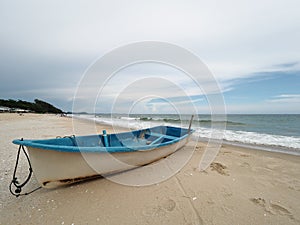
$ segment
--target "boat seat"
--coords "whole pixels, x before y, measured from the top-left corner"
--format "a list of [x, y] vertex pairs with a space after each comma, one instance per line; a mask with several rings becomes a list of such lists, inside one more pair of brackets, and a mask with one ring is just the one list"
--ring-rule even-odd
[[164, 135], [162, 136], [161, 136], [156, 139], [149, 144], [149, 145], [153, 145], [158, 143], [162, 141], [165, 137]]
[[121, 141], [122, 145], [123, 146], [127, 146], [131, 147], [130, 146], [134, 147], [143, 146], [147, 145], [147, 141], [146, 139], [142, 139], [138, 138], [133, 141], [132, 139], [125, 140], [127, 139]]
[[173, 140], [179, 138], [177, 137], [166, 135], [159, 133], [151, 133], [150, 136], [160, 137], [158, 138], [163, 137], [164, 137], [164, 138]]

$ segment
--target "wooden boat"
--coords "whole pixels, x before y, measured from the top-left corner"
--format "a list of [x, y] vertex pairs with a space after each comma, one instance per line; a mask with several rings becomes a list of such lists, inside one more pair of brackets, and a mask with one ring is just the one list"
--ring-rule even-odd
[[28, 161], [39, 183], [46, 188], [52, 188], [63, 185], [72, 183], [102, 175], [110, 174], [149, 164], [171, 154], [184, 146], [193, 130], [183, 128], [168, 126], [159, 126], [151, 128], [122, 133], [108, 134], [104, 130], [102, 135], [76, 136], [72, 136], [60, 138], [39, 140], [13, 140], [14, 144], [20, 145], [19, 152], [21, 147], [26, 146], [29, 154]]

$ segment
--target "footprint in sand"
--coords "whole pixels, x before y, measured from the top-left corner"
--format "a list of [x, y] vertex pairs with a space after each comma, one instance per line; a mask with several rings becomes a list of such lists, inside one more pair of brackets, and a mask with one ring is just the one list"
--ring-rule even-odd
[[300, 191], [300, 182], [297, 180], [288, 180], [286, 183], [288, 184], [288, 188], [292, 190], [299, 191]]
[[166, 215], [167, 212], [169, 212], [173, 211], [176, 207], [176, 202], [174, 200], [170, 199], [163, 199], [158, 205], [152, 206], [147, 207], [144, 211], [143, 209], [143, 215], [146, 216], [162, 216]]
[[240, 154], [241, 157], [250, 157], [250, 155], [246, 154]]
[[269, 213], [274, 215], [278, 214], [289, 217], [290, 219], [294, 220], [294, 217], [292, 213], [287, 209], [283, 206], [282, 205], [273, 203], [270, 200], [270, 203], [267, 203], [264, 199], [259, 197], [260, 198], [251, 198], [250, 201], [251, 201], [257, 205], [258, 205], [264, 208], [265, 211]]
[[245, 162], [238, 164], [242, 167], [246, 168], [250, 168], [251, 167], [249, 163]]
[[251, 201], [255, 204], [263, 208], [265, 212], [266, 212], [273, 215], [275, 214], [268, 206], [265, 200], [265, 199], [258, 197], [260, 198], [250, 198], [250, 202]]
[[163, 209], [164, 209], [170, 212], [171, 211], [173, 211], [175, 209], [176, 205], [175, 201], [171, 199], [166, 199], [168, 200], [164, 200], [161, 204]]
[[149, 217], [158, 216], [165, 216], [166, 213], [164, 209], [160, 206], [154, 205], [156, 206], [148, 206], [144, 209], [142, 213], [143, 213], [144, 216], [151, 216]]
[[210, 167], [212, 171], [215, 171], [222, 175], [229, 176], [229, 174], [227, 170], [226, 172], [227, 167], [226, 166], [222, 164], [217, 162], [212, 162], [214, 163], [211, 163]]
[[295, 219], [294, 218], [291, 212], [283, 206], [278, 204], [275, 204], [271, 202], [270, 205], [270, 206], [273, 210], [274, 211], [279, 214], [281, 215], [290, 217], [291, 219]]
[[266, 203], [264, 199], [259, 197], [260, 198], [252, 198], [249, 200], [256, 204], [261, 206], [265, 207], [265, 203]]
[[224, 151], [223, 154], [223, 155], [227, 154], [231, 154], [233, 152], [228, 151]]

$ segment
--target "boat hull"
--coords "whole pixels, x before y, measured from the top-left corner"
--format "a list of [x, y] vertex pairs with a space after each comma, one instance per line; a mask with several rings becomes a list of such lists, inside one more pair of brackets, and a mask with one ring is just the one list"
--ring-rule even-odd
[[81, 181], [87, 179], [115, 173], [146, 165], [168, 156], [183, 147], [188, 141], [188, 137], [170, 145], [162, 146], [149, 150], [134, 151], [132, 152], [116, 152], [112, 153], [102, 152], [67, 152], [48, 150], [27, 146], [30, 159], [35, 176], [39, 183], [45, 188], [52, 188]]

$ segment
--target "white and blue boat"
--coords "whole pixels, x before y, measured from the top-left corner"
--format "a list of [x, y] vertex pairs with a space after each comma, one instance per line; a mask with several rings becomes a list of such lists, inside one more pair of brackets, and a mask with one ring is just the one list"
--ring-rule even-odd
[[102, 175], [106, 175], [115, 173], [146, 165], [161, 159], [173, 153], [183, 147], [188, 141], [189, 137], [193, 130], [184, 128], [168, 126], [159, 126], [150, 128], [121, 133], [107, 134], [105, 130], [101, 135], [77, 136], [71, 136], [60, 138], [37, 140], [26, 140], [20, 139], [12, 141], [15, 144], [20, 145], [19, 152], [21, 147], [26, 155], [23, 145], [26, 146], [29, 157], [28, 158], [31, 167], [36, 178], [43, 188], [52, 188], [72, 183]]

